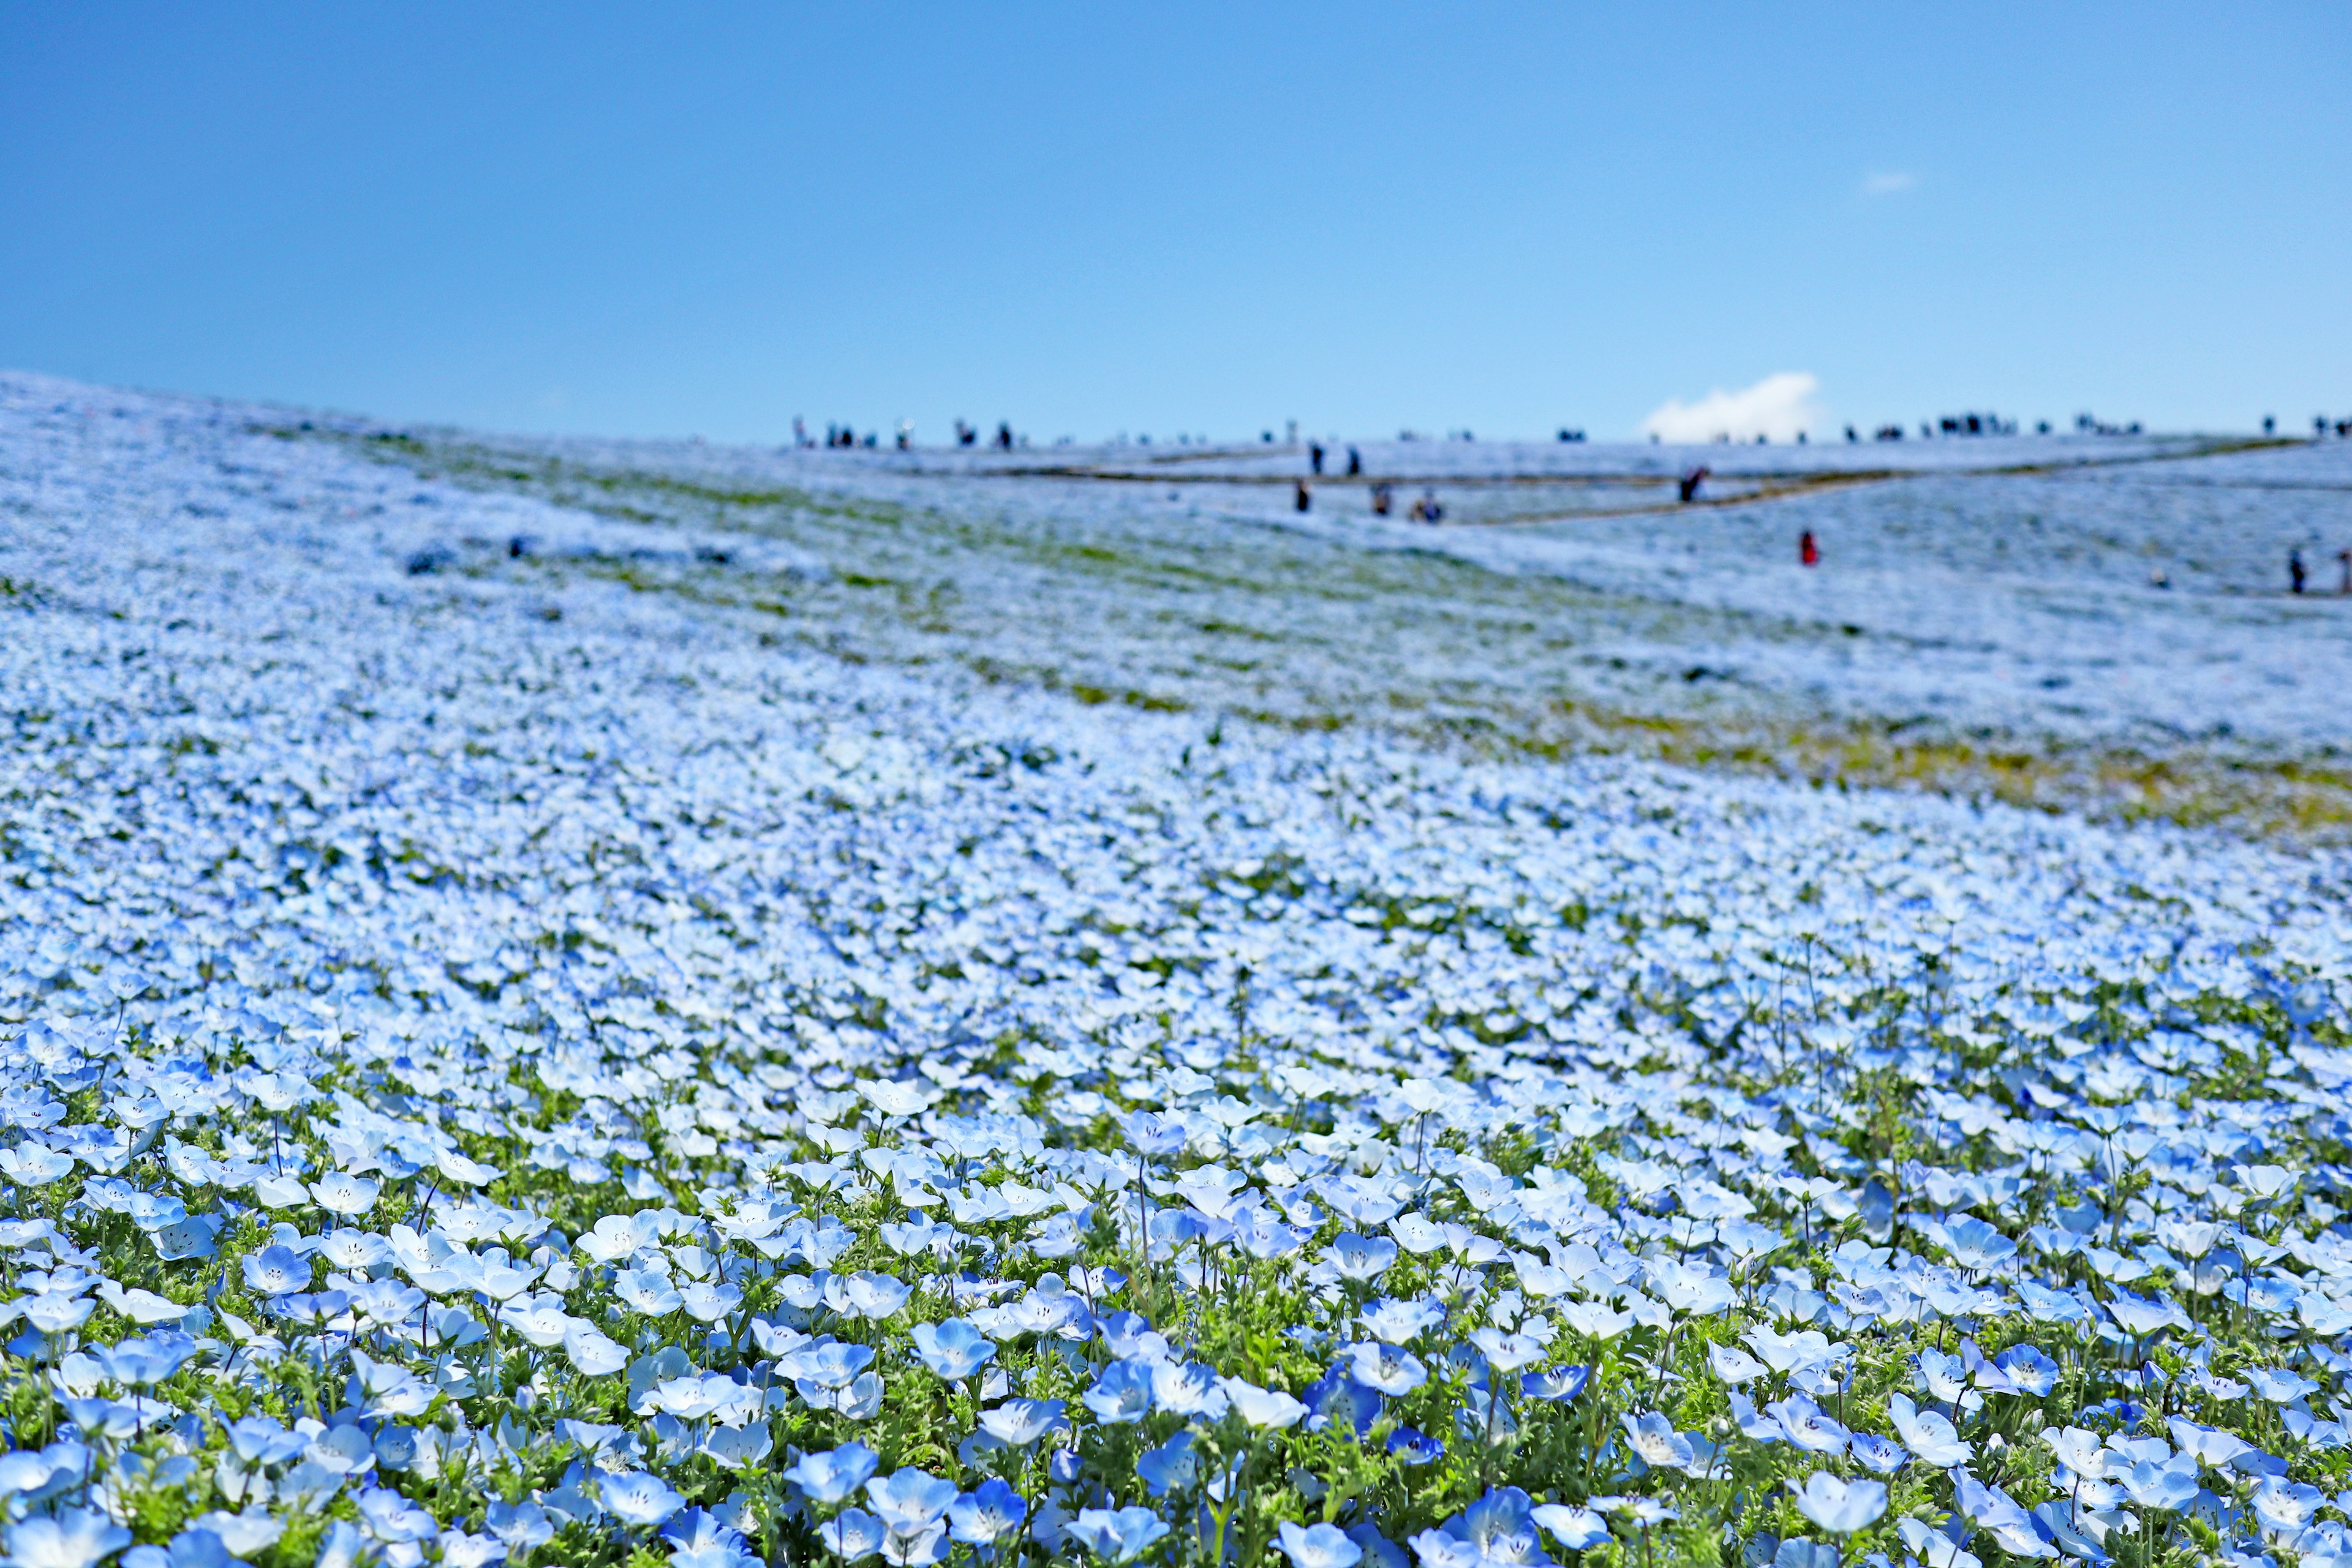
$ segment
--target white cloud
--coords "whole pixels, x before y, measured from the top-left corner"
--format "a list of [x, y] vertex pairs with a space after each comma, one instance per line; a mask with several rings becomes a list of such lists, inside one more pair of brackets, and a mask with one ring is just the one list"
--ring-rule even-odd
[[1643, 422], [1641, 433], [1672, 443], [1708, 442], [1726, 437], [1735, 441], [1752, 441], [1759, 434], [1774, 441], [1790, 441], [1820, 422], [1822, 415], [1811, 400], [1820, 384], [1810, 373], [1784, 372], [1770, 374], [1750, 386], [1729, 393], [1717, 388], [1690, 405], [1670, 397]]
[[1906, 172], [1869, 173], [1862, 182], [1861, 190], [1865, 196], [1881, 197], [1901, 194], [1914, 189], [1919, 183], [1917, 174]]

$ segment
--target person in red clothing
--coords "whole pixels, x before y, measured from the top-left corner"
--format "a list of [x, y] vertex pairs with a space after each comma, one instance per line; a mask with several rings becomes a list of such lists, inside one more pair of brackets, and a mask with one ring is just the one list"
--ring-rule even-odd
[[1800, 542], [1800, 560], [1802, 566], [1811, 567], [1818, 564], [1820, 553], [1815, 537], [1810, 530], [1801, 531]]

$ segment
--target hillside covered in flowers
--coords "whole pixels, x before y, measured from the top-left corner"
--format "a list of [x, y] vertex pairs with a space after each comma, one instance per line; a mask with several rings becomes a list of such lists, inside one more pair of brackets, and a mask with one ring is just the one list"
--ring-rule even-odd
[[[2352, 1173], [2347, 1167], [2352, 861], [2220, 832], [1471, 743], [1204, 694], [1230, 633], [1133, 666], [1185, 700], [1143, 701], [950, 657], [961, 622], [901, 573], [887, 646], [822, 529], [912, 538], [877, 502], [793, 500], [794, 531], [726, 527], [728, 502], [606, 508], [419, 461], [413, 440], [289, 427], [282, 413], [0, 379], [0, 1507], [10, 1568], [644, 1568], [886, 1562], [1801, 1567], [2352, 1563]], [[1122, 644], [1115, 561], [1085, 605], [1013, 574], [989, 614]]]

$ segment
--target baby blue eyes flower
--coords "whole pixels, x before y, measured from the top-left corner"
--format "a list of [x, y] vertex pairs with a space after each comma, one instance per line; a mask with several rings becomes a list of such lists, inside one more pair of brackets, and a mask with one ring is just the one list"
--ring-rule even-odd
[[1822, 1529], [1834, 1534], [1847, 1534], [1869, 1525], [1884, 1513], [1888, 1497], [1885, 1483], [1867, 1479], [1843, 1480], [1824, 1470], [1809, 1473], [1801, 1487], [1792, 1480], [1788, 1483], [1799, 1511]]
[[1583, 1390], [1589, 1378], [1589, 1367], [1582, 1365], [1565, 1365], [1522, 1374], [1521, 1392], [1525, 1397], [1561, 1403], [1574, 1400]]
[[796, 1485], [814, 1501], [828, 1505], [838, 1503], [858, 1489], [872, 1476], [878, 1463], [878, 1455], [863, 1445], [852, 1442], [833, 1450], [805, 1454], [793, 1466], [782, 1472], [782, 1479]]
[[1277, 1547], [1289, 1560], [1294, 1568], [1353, 1568], [1363, 1557], [1362, 1548], [1335, 1525], [1322, 1521], [1306, 1528], [1286, 1520], [1279, 1525]]
[[1003, 1479], [992, 1478], [971, 1493], [959, 1497], [947, 1510], [953, 1540], [984, 1547], [1017, 1531], [1027, 1515], [1027, 1504]]
[[602, 1481], [601, 1493], [604, 1506], [625, 1523], [633, 1526], [653, 1525], [668, 1518], [685, 1506], [685, 1499], [656, 1477], [641, 1473], [608, 1476]]
[[1153, 1394], [1153, 1366], [1132, 1361], [1112, 1362], [1081, 1400], [1100, 1419], [1110, 1424], [1129, 1424], [1139, 1420], [1150, 1411]]
[[1547, 1503], [1531, 1510], [1531, 1518], [1565, 1550], [1581, 1552], [1610, 1539], [1610, 1533], [1601, 1515], [1587, 1507]]
[[958, 1382], [969, 1377], [996, 1354], [997, 1347], [968, 1320], [956, 1318], [939, 1324], [922, 1323], [916, 1325], [911, 1335], [920, 1360], [937, 1375], [949, 1382]]
[[274, 1244], [258, 1252], [247, 1255], [241, 1263], [246, 1285], [265, 1297], [283, 1296], [304, 1289], [310, 1283], [312, 1270], [310, 1261], [283, 1244]]
[[1171, 1490], [1189, 1486], [1198, 1472], [1198, 1457], [1194, 1452], [1194, 1436], [1189, 1429], [1181, 1429], [1165, 1443], [1143, 1454], [1137, 1461], [1136, 1469], [1152, 1498], [1162, 1498]]
[[1250, 1426], [1261, 1429], [1281, 1429], [1294, 1425], [1308, 1414], [1307, 1405], [1281, 1391], [1264, 1389], [1239, 1378], [1220, 1379], [1220, 1385], [1233, 1410]]
[[887, 1531], [880, 1521], [860, 1509], [845, 1509], [834, 1519], [820, 1526], [817, 1532], [825, 1548], [845, 1563], [860, 1561], [881, 1551]]
[[1055, 1429], [1067, 1429], [1065, 1402], [1013, 1398], [996, 1407], [982, 1412], [978, 1419], [981, 1429], [997, 1441], [1014, 1447], [1027, 1447]]
[[1420, 1466], [1432, 1463], [1443, 1457], [1445, 1449], [1443, 1443], [1412, 1427], [1401, 1426], [1391, 1435], [1387, 1444], [1387, 1451], [1409, 1466]]
[[1393, 1265], [1399, 1255], [1398, 1243], [1386, 1237], [1370, 1238], [1350, 1232], [1339, 1236], [1324, 1256], [1343, 1279], [1361, 1282], [1373, 1280]]
[[940, 1518], [959, 1495], [955, 1484], [908, 1467], [886, 1479], [868, 1479], [865, 1489], [875, 1513], [890, 1531], [905, 1534], [922, 1531]]
[[6, 1539], [13, 1568], [89, 1568], [131, 1543], [131, 1531], [114, 1524], [103, 1512], [76, 1507], [55, 1518], [34, 1517], [8, 1528]]
[[806, 1344], [778, 1360], [777, 1369], [795, 1380], [819, 1388], [835, 1390], [846, 1387], [875, 1359], [876, 1352], [869, 1346], [829, 1338]]
[[1360, 1383], [1393, 1397], [1409, 1394], [1427, 1380], [1427, 1371], [1414, 1355], [1395, 1346], [1371, 1341], [1354, 1345], [1350, 1352], [1349, 1373]]
[[1149, 1510], [1129, 1506], [1118, 1510], [1086, 1509], [1066, 1528], [1067, 1533], [1091, 1552], [1114, 1563], [1129, 1563], [1170, 1531], [1170, 1526]]

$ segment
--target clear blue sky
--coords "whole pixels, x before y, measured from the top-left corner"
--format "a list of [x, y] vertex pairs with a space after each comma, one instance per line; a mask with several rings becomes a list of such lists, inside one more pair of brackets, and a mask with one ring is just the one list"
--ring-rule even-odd
[[1659, 403], [1804, 371], [1831, 418], [1871, 422], [1975, 407], [2062, 420], [2083, 409], [2180, 429], [2352, 412], [2352, 7], [2312, 5], [1194, 6], [7, 5], [0, 21], [0, 366], [502, 428], [775, 439], [796, 413], [940, 437], [956, 416], [1054, 435], [1253, 433], [1295, 416], [1312, 430], [1627, 435]]

